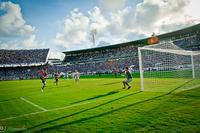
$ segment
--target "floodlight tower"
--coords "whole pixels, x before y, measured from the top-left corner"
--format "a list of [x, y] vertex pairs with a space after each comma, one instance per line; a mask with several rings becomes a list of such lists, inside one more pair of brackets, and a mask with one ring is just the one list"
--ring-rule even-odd
[[92, 29], [91, 33], [93, 46], [96, 46], [96, 41], [95, 38], [96, 40], [97, 29]]

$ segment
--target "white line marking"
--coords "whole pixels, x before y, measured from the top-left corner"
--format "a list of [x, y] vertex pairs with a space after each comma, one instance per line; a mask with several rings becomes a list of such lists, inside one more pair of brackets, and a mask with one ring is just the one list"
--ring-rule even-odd
[[[64, 107], [56, 108], [48, 110], [44, 109], [43, 111], [34, 112], [34, 113], [25, 114], [17, 116], [4, 118], [5, 119], [0, 119], [0, 121], [5, 121], [6, 120], [18, 118], [28, 116], [42, 113], [47, 112], [60, 110], [69, 108], [74, 107], [81, 105], [92, 103], [97, 101], [98, 100], [94, 100], [90, 101], [87, 101], [82, 103], [72, 104], [74, 105], [69, 105]], [[200, 87], [200, 85], [196, 85], [194, 86], [183, 90], [188, 90], [193, 89], [199, 87]], [[136, 93], [138, 92], [131, 92], [133, 93], [129, 93], [121, 96], [121, 97], [125, 97], [124, 96]], [[101, 98], [103, 99], [99, 99], [98, 101], [103, 100], [107, 100], [111, 98]]]
[[[63, 107], [51, 109], [50, 110], [40, 111], [32, 113], [25, 114], [17, 116], [9, 117], [1, 119], [0, 120], [1, 121], [2, 121], [18, 118], [28, 116], [42, 113], [47, 112], [60, 110], [69, 108], [78, 106], [92, 103], [102, 100], [107, 100], [112, 98], [103, 98], [98, 100], [87, 101], [82, 103], [78, 103], [76, 104], [70, 105]], [[133, 94], [138, 92], [132, 92], [127, 94], [126, 94], [119, 97], [117, 98], [123, 97], [127, 95]], [[116, 97], [111, 97], [114, 98]]]
[[28, 116], [38, 114], [45, 112], [48, 112], [46, 111], [37, 111], [39, 112], [30, 113], [17, 116], [9, 117], [2, 119], [0, 121], [3, 121], [17, 118]]
[[200, 87], [200, 85], [195, 85], [195, 86], [188, 88], [182, 89], [184, 90], [188, 90]]
[[43, 111], [47, 111], [48, 110], [44, 108], [26, 99], [22, 97], [20, 99], [34, 106]]

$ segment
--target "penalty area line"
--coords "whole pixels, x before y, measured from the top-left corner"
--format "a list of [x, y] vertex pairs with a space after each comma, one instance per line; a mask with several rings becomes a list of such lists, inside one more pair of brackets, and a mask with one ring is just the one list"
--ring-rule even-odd
[[0, 121], [3, 121], [17, 118], [28, 116], [38, 114], [45, 112], [48, 112], [46, 111], [37, 111], [39, 112], [30, 113], [17, 116], [9, 117], [2, 119], [0, 119]]
[[43, 111], [47, 111], [48, 110], [44, 108], [26, 99], [22, 97], [20, 97], [20, 99], [30, 104]]
[[[73, 107], [79, 106], [92, 103], [96, 103], [95, 102], [103, 100], [103, 101], [106, 100], [113, 99], [111, 98], [101, 98], [97, 100], [88, 101], [81, 103], [79, 103], [75, 104], [62, 107], [52, 109], [46, 110], [45, 108], [45, 110], [32, 113], [25, 114], [17, 116], [9, 117], [2, 119], [0, 119], [0, 121], [10, 120], [11, 119], [15, 119], [17, 118], [29, 116], [39, 114], [41, 113], [54, 111], [66, 109]], [[134, 92], [130, 92], [132, 93], [125, 94], [120, 97], [122, 97], [130, 95], [136, 93]], [[29, 101], [25, 99], [21, 97], [22, 101], [23, 100]], [[117, 98], [115, 97], [117, 96], [113, 97], [113, 98]], [[33, 102], [28, 101], [31, 103]]]
[[[75, 104], [62, 107], [51, 109], [47, 110], [43, 108], [44, 109], [40, 109], [44, 111], [40, 111], [32, 113], [25, 114], [17, 116], [9, 117], [1, 119], [0, 120], [0, 121], [11, 120], [9, 119], [14, 119], [18, 118], [23, 117], [34, 115], [42, 113], [54, 111], [66, 109], [73, 107], [74, 107], [87, 104], [94, 103], [98, 101], [104, 100], [108, 100], [111, 98], [101, 98], [97, 100], [88, 101], [80, 103]], [[189, 87], [183, 90], [188, 90], [198, 88], [196, 87], [200, 87], [200, 85], [194, 85], [196, 86]], [[130, 93], [129, 93], [121, 96], [121, 97], [131, 95], [129, 94], [133, 94], [136, 92], [132, 93], [134, 92]], [[28, 101], [28, 100], [25, 99], [21, 97], [21, 99], [25, 101], [25, 100]], [[29, 101], [31, 104], [32, 102]], [[41, 108], [43, 107], [38, 106]]]

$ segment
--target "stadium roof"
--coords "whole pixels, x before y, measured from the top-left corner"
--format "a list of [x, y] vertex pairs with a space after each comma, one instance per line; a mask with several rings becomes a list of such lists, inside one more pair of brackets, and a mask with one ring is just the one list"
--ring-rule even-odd
[[72, 51], [67, 51], [62, 53], [67, 54], [75, 54], [83, 52], [88, 52], [101, 50], [108, 49], [118, 48], [124, 46], [135, 45], [133, 44], [138, 45], [139, 44], [144, 45], [145, 42], [146, 44], [146, 39], [144, 39], [140, 40], [134, 41], [123, 43], [112, 45], [100, 47], [85, 49], [78, 50]]
[[[109, 49], [117, 48], [130, 45], [138, 45], [142, 46], [147, 45], [147, 40], [150, 38], [146, 38], [138, 40], [118, 44], [106, 46], [93, 48], [85, 49], [78, 50], [72, 51], [68, 51], [62, 52], [66, 55], [77, 54], [82, 53], [95, 51]], [[195, 25], [179, 30], [163, 34], [159, 35], [156, 36], [161, 40], [164, 39], [172, 38], [171, 37], [175, 36], [179, 36], [181, 35], [190, 33], [195, 32], [199, 30], [200, 30], [200, 24], [196, 24], [198, 25]]]

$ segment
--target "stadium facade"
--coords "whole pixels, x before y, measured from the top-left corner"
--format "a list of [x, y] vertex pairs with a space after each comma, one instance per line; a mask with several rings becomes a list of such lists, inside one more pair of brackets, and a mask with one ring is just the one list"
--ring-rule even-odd
[[[73, 51], [68, 51], [62, 52], [66, 55], [61, 65], [60, 63], [52, 65], [48, 65], [49, 49], [43, 49], [21, 50], [12, 50], [0, 49], [0, 80], [25, 79], [36, 78], [38, 77], [37, 70], [41, 69], [48, 66], [49, 70], [49, 74], [52, 74], [55, 69], [60, 71], [58, 72], [68, 73], [78, 70], [82, 74], [93, 74], [122, 73], [125, 66], [134, 66], [134, 71], [139, 71], [138, 51], [138, 47], [142, 47], [148, 45], [148, 41], [149, 38], [123, 43], [107, 46], [88, 49], [79, 50]], [[161, 42], [165, 42], [172, 41], [176, 45], [182, 49], [196, 51], [200, 50], [200, 24], [198, 24], [193, 26], [180, 30], [157, 36]]]
[[[69, 51], [63, 52], [65, 55], [63, 62], [67, 68], [66, 71], [73, 71], [76, 69], [85, 74], [96, 73], [105, 73], [118, 72], [120, 73], [125, 66], [128, 66], [135, 65], [135, 68], [136, 72], [139, 68], [138, 55], [138, 47], [142, 47], [143, 46], [148, 45], [148, 41], [149, 38], [138, 40], [125, 43], [95, 48], [72, 51]], [[195, 51], [200, 50], [200, 24], [198, 24], [184, 29], [156, 36], [159, 38], [159, 39], [161, 43], [171, 41], [176, 45], [182, 49]]]
[[0, 80], [4, 80], [23, 79], [29, 79], [38, 77], [37, 71], [47, 66], [48, 63], [49, 49], [40, 49], [22, 50], [11, 50], [1, 49], [0, 52]]

